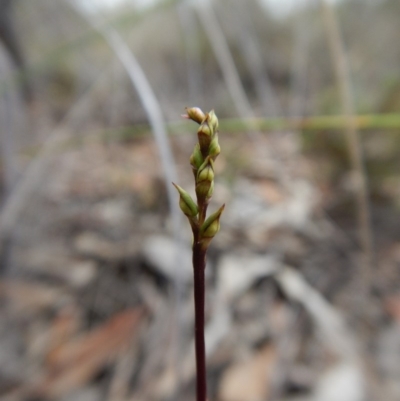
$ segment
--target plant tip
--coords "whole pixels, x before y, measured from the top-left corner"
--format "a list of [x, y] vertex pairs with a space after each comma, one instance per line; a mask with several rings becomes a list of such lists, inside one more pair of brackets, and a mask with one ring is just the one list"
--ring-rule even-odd
[[187, 117], [188, 118], [200, 124], [203, 122], [206, 117], [206, 116], [202, 110], [198, 107], [192, 107], [190, 108], [186, 107]]

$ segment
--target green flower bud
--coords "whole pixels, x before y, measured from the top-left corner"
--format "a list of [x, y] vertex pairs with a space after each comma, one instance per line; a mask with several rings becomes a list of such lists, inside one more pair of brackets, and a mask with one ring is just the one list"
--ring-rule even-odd
[[200, 167], [197, 173], [196, 182], [196, 194], [198, 198], [203, 199], [209, 197], [210, 189], [213, 185], [214, 175], [214, 168], [212, 159], [209, 157], [207, 157], [203, 164]]
[[218, 140], [218, 136], [216, 133], [215, 135], [211, 142], [209, 147], [208, 154], [214, 161], [218, 155], [219, 155], [221, 150]]
[[212, 182], [214, 178], [214, 164], [210, 156], [208, 156], [205, 160], [203, 164], [199, 167], [197, 175], [197, 182], [201, 182], [206, 181]]
[[173, 184], [180, 194], [179, 205], [183, 213], [188, 217], [195, 217], [198, 213], [198, 207], [189, 194], [182, 188], [174, 183]]
[[187, 113], [187, 117], [192, 120], [200, 124], [203, 122], [206, 116], [202, 110], [200, 108], [196, 107], [191, 107], [193, 108], [185, 108], [185, 109]]
[[202, 239], [210, 239], [214, 237], [216, 235], [220, 228], [220, 218], [223, 211], [225, 207], [225, 203], [222, 207], [208, 217], [200, 229], [200, 235]]
[[212, 131], [210, 127], [206, 116], [206, 119], [200, 126], [198, 130], [198, 139], [201, 151], [204, 156], [206, 156], [212, 139]]
[[200, 166], [204, 163], [204, 159], [201, 152], [200, 147], [201, 146], [197, 143], [195, 146], [194, 150], [190, 158], [190, 163], [192, 166], [194, 170], [198, 170]]
[[217, 132], [219, 124], [218, 121], [218, 119], [213, 109], [206, 115], [209, 124], [212, 130], [213, 134], [214, 134]]

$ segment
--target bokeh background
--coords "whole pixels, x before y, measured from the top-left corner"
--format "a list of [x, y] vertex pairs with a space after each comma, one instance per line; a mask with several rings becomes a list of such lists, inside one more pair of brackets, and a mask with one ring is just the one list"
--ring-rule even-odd
[[395, 401], [400, 399], [400, 51], [400, 3], [396, 0], [274, 0], [154, 1], [136, 0], [0, 0], [0, 300], [0, 400], [60, 400], [64, 401], [195, 400], [195, 367], [193, 347], [193, 288], [190, 256], [191, 232], [179, 209], [172, 181], [195, 193], [189, 158], [196, 140], [196, 123], [182, 119], [186, 106], [200, 106], [205, 112], [214, 109], [220, 120], [221, 154], [216, 163], [215, 191], [210, 211], [226, 203], [220, 231], [209, 250], [207, 271], [206, 336], [210, 401]]

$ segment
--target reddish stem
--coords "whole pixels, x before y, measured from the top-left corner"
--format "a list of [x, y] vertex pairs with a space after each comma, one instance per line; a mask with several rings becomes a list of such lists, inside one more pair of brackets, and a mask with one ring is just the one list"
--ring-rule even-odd
[[206, 401], [207, 386], [206, 379], [206, 365], [205, 344], [204, 331], [205, 319], [204, 315], [205, 295], [205, 273], [206, 251], [198, 239], [198, 235], [196, 235], [194, 240], [193, 249], [194, 286], [195, 321], [195, 344], [196, 358], [197, 380], [196, 387], [197, 401]]

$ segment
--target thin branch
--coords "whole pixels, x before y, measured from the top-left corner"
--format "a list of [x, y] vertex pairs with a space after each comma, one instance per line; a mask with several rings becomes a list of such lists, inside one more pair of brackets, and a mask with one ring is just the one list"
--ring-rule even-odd
[[289, 117], [303, 117], [305, 109], [304, 107], [307, 85], [307, 60], [309, 44], [309, 29], [302, 17], [297, 17], [295, 22], [293, 31], [294, 41], [294, 48], [291, 73], [291, 80], [290, 84], [291, 90], [291, 97], [289, 102], [288, 113]]
[[[243, 134], [251, 123], [260, 132], [285, 132], [292, 130], [299, 134], [303, 131], [305, 133], [313, 131], [318, 131], [320, 135], [324, 135], [324, 130], [334, 130], [338, 132], [346, 128], [346, 117], [333, 115], [331, 116], [322, 116], [302, 118], [275, 118], [267, 119], [261, 118], [251, 119], [223, 119], [219, 120], [221, 129], [231, 133]], [[85, 133], [85, 140], [95, 141], [130, 139], [136, 137], [144, 137], [150, 135], [151, 127], [147, 124], [137, 124], [117, 128], [95, 129], [90, 133]], [[383, 114], [379, 115], [364, 115], [354, 116], [354, 123], [357, 130], [362, 134], [363, 130], [380, 129], [378, 130], [398, 131], [400, 128], [400, 114]], [[168, 122], [167, 127], [169, 135], [183, 135], [188, 134], [189, 124], [183, 121]], [[76, 140], [73, 138], [65, 138], [65, 141], [60, 142], [56, 150], [61, 153], [66, 149], [82, 144], [82, 139]], [[34, 156], [38, 151], [34, 147], [21, 151], [27, 158], [30, 155]]]
[[235, 22], [238, 29], [239, 43], [240, 49], [243, 55], [243, 59], [252, 77], [255, 89], [263, 107], [264, 116], [277, 116], [282, 115], [282, 108], [265, 68], [265, 63], [263, 59], [261, 48], [254, 25], [245, 2], [241, 0], [235, 0], [232, 14], [235, 18]]
[[370, 289], [373, 258], [373, 237], [371, 223], [367, 178], [364, 162], [364, 158], [361, 141], [356, 125], [354, 101], [351, 82], [350, 73], [346, 58], [346, 54], [337, 19], [334, 11], [331, 5], [325, 0], [321, 0], [323, 15], [325, 21], [331, 54], [338, 83], [345, 117], [346, 127], [345, 127], [352, 167], [355, 178], [355, 186], [358, 217], [360, 242], [363, 252], [365, 268], [363, 273], [364, 285], [364, 289], [367, 295]]
[[223, 32], [212, 7], [209, 0], [194, 2], [194, 5], [214, 53], [222, 72], [228, 90], [234, 103], [236, 109], [239, 116], [243, 118], [252, 118], [255, 116], [242, 84], [231, 53]]
[[[347, 120], [346, 116], [340, 115], [332, 115], [330, 116], [320, 116], [301, 118], [264, 118], [242, 119], [238, 118], [220, 119], [219, 122], [221, 130], [227, 131], [233, 133], [243, 133], [250, 124], [259, 131], [269, 132], [270, 131], [284, 131], [293, 130], [298, 132], [305, 131], [343, 130], [347, 125]], [[353, 116], [353, 124], [357, 130], [383, 129], [390, 130], [400, 130], [400, 114], [371, 114], [369, 115], [363, 115]], [[171, 122], [167, 124], [170, 132], [176, 134], [181, 134], [186, 133], [190, 124], [181, 121], [177, 122]], [[134, 127], [125, 127], [129, 130], [145, 131], [147, 127], [137, 125]]]
[[[133, 86], [136, 90], [144, 108], [153, 131], [160, 154], [163, 167], [163, 171], [167, 182], [175, 181], [177, 176], [175, 168], [175, 164], [170, 145], [167, 138], [165, 124], [160, 105], [154, 92], [142, 68], [130, 48], [120, 35], [98, 15], [86, 13], [86, 14], [76, 8], [79, 13], [83, 16], [92, 27], [102, 35], [115, 54], [123, 66], [130, 79]], [[175, 194], [170, 185], [167, 185], [168, 198], [173, 215], [175, 211], [180, 216], [178, 209], [175, 204]]]
[[104, 83], [105, 72], [101, 72], [92, 85], [71, 108], [57, 128], [49, 135], [39, 152], [26, 169], [24, 174], [4, 204], [0, 216], [0, 236], [1, 240], [7, 238], [16, 222], [18, 217], [30, 195], [33, 188], [38, 187], [40, 181], [47, 167], [50, 156], [68, 139], [65, 128], [67, 124], [81, 116], [86, 110], [85, 106], [98, 86]]
[[183, 33], [183, 39], [187, 63], [188, 98], [190, 104], [202, 105], [203, 101], [203, 78], [201, 62], [200, 46], [198, 21], [197, 20], [193, 8], [185, 2], [182, 2], [177, 5], [178, 14]]
[[[181, 228], [181, 215], [175, 201], [176, 197], [175, 193], [170, 183], [176, 180], [177, 175], [172, 150], [168, 138], [166, 125], [159, 102], [151, 85], [143, 69], [137, 60], [134, 54], [122, 36], [98, 14], [84, 13], [76, 7], [75, 8], [97, 32], [101, 34], [123, 66], [130, 80], [133, 87], [137, 92], [148, 118], [160, 156], [167, 192], [168, 202], [172, 217], [172, 232], [177, 246], [176, 259], [177, 265], [182, 263], [182, 255], [179, 251], [182, 243]], [[173, 368], [177, 372], [176, 364], [180, 334], [179, 331], [179, 306], [182, 290], [182, 284], [178, 278], [174, 282], [174, 296], [176, 305], [174, 318], [171, 327], [171, 356]]]

